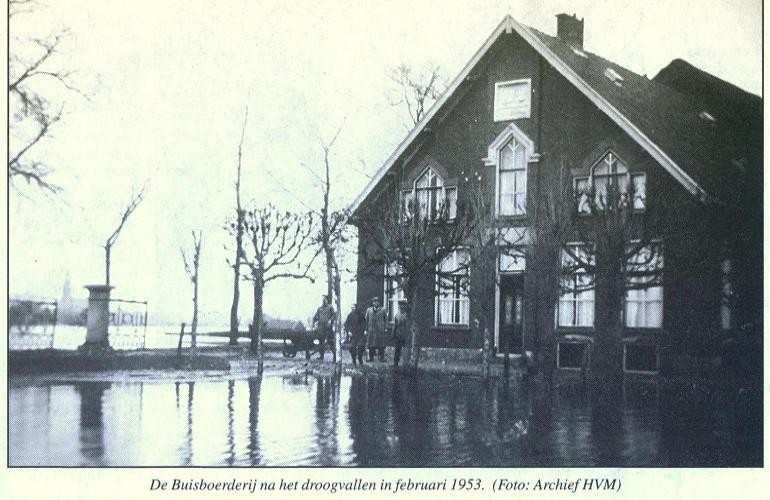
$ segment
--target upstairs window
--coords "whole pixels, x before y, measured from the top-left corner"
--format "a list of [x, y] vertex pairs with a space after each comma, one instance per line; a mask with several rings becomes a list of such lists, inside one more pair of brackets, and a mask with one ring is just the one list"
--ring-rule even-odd
[[402, 219], [406, 220], [416, 215], [431, 220], [435, 220], [441, 216], [451, 219], [456, 218], [457, 200], [457, 186], [444, 186], [444, 180], [429, 166], [415, 181], [411, 190], [402, 190], [400, 200]]
[[628, 192], [628, 171], [627, 167], [623, 162], [619, 161], [615, 155], [610, 152], [595, 166], [592, 172], [593, 178], [594, 198], [594, 202], [597, 208], [604, 208], [616, 198]]
[[526, 211], [527, 177], [527, 157], [525, 147], [514, 138], [499, 151], [499, 171], [498, 214], [502, 216], [509, 216], [524, 215]]
[[469, 325], [469, 298], [468, 294], [469, 280], [469, 256], [466, 250], [455, 250], [440, 263], [437, 270], [437, 283], [436, 312], [435, 325]]
[[609, 206], [626, 207], [631, 200], [633, 210], [644, 210], [646, 202], [646, 177], [644, 173], [629, 173], [627, 165], [612, 152], [608, 152], [592, 169], [590, 177], [579, 177], [575, 179], [574, 187], [577, 200], [577, 209], [579, 214], [590, 214], [593, 206], [597, 210], [602, 211]]
[[494, 110], [494, 121], [506, 121], [530, 117], [531, 109], [531, 79], [518, 80], [503, 82], [499, 82], [495, 84]]

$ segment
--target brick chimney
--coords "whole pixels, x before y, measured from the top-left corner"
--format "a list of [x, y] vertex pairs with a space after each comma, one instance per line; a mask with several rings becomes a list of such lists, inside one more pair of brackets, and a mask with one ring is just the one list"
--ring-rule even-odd
[[557, 37], [567, 43], [576, 48], [581, 49], [583, 48], [583, 39], [584, 19], [578, 19], [574, 13], [572, 16], [563, 13], [557, 15]]

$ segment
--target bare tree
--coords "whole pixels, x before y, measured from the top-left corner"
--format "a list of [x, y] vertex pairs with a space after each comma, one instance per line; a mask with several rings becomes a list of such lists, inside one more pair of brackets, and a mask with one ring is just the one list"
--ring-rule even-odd
[[414, 71], [410, 65], [403, 63], [392, 71], [391, 79], [397, 87], [390, 92], [389, 100], [391, 105], [405, 107], [411, 122], [406, 128], [411, 129], [420, 122], [427, 111], [447, 87], [440, 75], [440, 70], [438, 66], [431, 66], [421, 71]]
[[[68, 31], [64, 29], [47, 37], [24, 40], [15, 37], [9, 47], [9, 77], [8, 81], [9, 103], [13, 111], [9, 117], [9, 152], [8, 169], [9, 183], [18, 178], [49, 192], [58, 192], [60, 188], [46, 179], [52, 170], [43, 160], [34, 157], [32, 150], [44, 140], [51, 137], [52, 130], [62, 118], [65, 108], [64, 103], [52, 101], [49, 93], [57, 91], [56, 86], [68, 92], [87, 97], [72, 82], [73, 71], [60, 68], [56, 59], [62, 43], [68, 37]], [[33, 12], [39, 8], [34, 0], [9, 0], [9, 23], [12, 24], [15, 17]]]
[[250, 351], [255, 353], [261, 362], [263, 358], [262, 344], [263, 326], [263, 303], [265, 286], [272, 281], [285, 278], [314, 280], [309, 273], [313, 261], [312, 257], [304, 266], [301, 259], [312, 237], [314, 227], [312, 214], [299, 214], [280, 211], [271, 204], [261, 208], [244, 211], [244, 233], [251, 245], [251, 253], [244, 252], [242, 263], [251, 271], [243, 277], [253, 283], [254, 301]]
[[[622, 341], [624, 329], [623, 314], [627, 294], [636, 290], [647, 290], [662, 286], [664, 246], [666, 241], [687, 241], [689, 233], [692, 241], [701, 241], [704, 249], [692, 249], [689, 256], [667, 271], [667, 276], [674, 278], [675, 274], [702, 273], [708, 268], [718, 269], [716, 262], [709, 262], [718, 257], [711, 244], [696, 235], [700, 225], [693, 216], [695, 211], [686, 209], [681, 200], [665, 199], [662, 195], [647, 201], [644, 191], [633, 182], [626, 182], [624, 175], [617, 174], [604, 183], [576, 190], [573, 200], [573, 226], [577, 241], [588, 242], [579, 248], [571, 245], [562, 245], [562, 275], [560, 293], [578, 293], [592, 289], [595, 297], [595, 310], [594, 327], [599, 334], [595, 335], [592, 362], [594, 372], [604, 380], [603, 386], [618, 381], [622, 371]], [[577, 272], [585, 277], [581, 280], [571, 279]]]
[[122, 213], [119, 224], [107, 239], [104, 245], [105, 253], [105, 284], [110, 286], [110, 277], [111, 251], [119, 236], [126, 222], [131, 215], [138, 207], [144, 199], [147, 184], [145, 183], [139, 192], [133, 195], [132, 196], [128, 204]]
[[342, 325], [341, 316], [342, 312], [341, 297], [341, 272], [337, 256], [339, 245], [347, 241], [346, 232], [348, 216], [347, 210], [330, 210], [331, 183], [330, 178], [330, 157], [332, 149], [342, 129], [342, 125], [329, 142], [321, 144], [324, 154], [324, 175], [321, 180], [322, 188], [322, 202], [320, 212], [320, 230], [316, 236], [317, 242], [325, 257], [325, 261], [327, 284], [327, 295], [331, 299], [335, 313], [335, 337], [334, 360], [336, 364], [341, 364], [341, 343]]
[[199, 277], [200, 261], [202, 241], [202, 231], [192, 231], [193, 247], [192, 261], [190, 262], [184, 249], [180, 247], [180, 252], [182, 257], [185, 270], [193, 286], [193, 295], [192, 299], [193, 305], [193, 312], [191, 326], [191, 354], [195, 356], [197, 345], [197, 332], [199, 304]]
[[[485, 377], [489, 377], [492, 352], [492, 336], [495, 318], [495, 291], [499, 282], [497, 269], [499, 251], [506, 245], [522, 245], [524, 235], [517, 235], [513, 241], [506, 240], [495, 220], [493, 203], [495, 198], [489, 193], [494, 189], [494, 177], [491, 184], [479, 171], [467, 172], [463, 171], [460, 176], [465, 179], [468, 207], [473, 216], [472, 230], [468, 233], [467, 250], [469, 254], [469, 265], [471, 269], [469, 286], [473, 293], [469, 294], [470, 302], [474, 317], [473, 325], [481, 334], [483, 346], [482, 351], [482, 372]], [[503, 343], [505, 374], [509, 374], [509, 343]]]
[[353, 222], [358, 229], [359, 239], [363, 240], [362, 250], [365, 264], [359, 273], [382, 278], [386, 265], [395, 271], [390, 277], [396, 281], [399, 289], [403, 290], [410, 312], [410, 342], [405, 354], [405, 364], [418, 367], [420, 350], [418, 324], [415, 317], [419, 295], [433, 296], [441, 291], [460, 287], [467, 290], [468, 284], [467, 278], [468, 262], [460, 262], [451, 269], [439, 265], [449, 256], [465, 246], [475, 226], [474, 214], [467, 206], [458, 205], [451, 219], [449, 203], [443, 203], [431, 209], [414, 200], [399, 209], [399, 203], [370, 208], [358, 214]]
[[534, 216], [528, 228], [526, 247], [526, 289], [533, 309], [533, 328], [531, 344], [534, 350], [535, 366], [546, 375], [547, 380], [551, 380], [555, 367], [556, 340], [554, 333], [554, 315], [560, 292], [565, 291], [562, 286], [561, 252], [568, 240], [574, 213], [574, 202], [572, 185], [569, 168], [561, 161], [555, 173], [547, 182], [538, 183], [534, 204]]
[[235, 184], [236, 204], [236, 210], [234, 234], [236, 243], [235, 256], [232, 266], [233, 270], [233, 296], [230, 314], [230, 332], [229, 345], [234, 346], [238, 345], [238, 312], [240, 293], [240, 272], [243, 250], [243, 225], [244, 215], [241, 203], [240, 189], [241, 185], [242, 154], [248, 115], [248, 108], [246, 106], [241, 137], [237, 152], [237, 171]]

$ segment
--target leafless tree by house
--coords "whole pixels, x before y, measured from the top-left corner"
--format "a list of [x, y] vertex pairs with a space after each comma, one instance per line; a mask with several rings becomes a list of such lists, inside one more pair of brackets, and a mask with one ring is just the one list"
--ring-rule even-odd
[[187, 254], [183, 248], [179, 248], [182, 257], [185, 271], [193, 287], [193, 295], [192, 299], [193, 305], [193, 311], [191, 325], [191, 355], [194, 356], [197, 348], [197, 332], [199, 304], [199, 275], [202, 240], [202, 231], [192, 231], [193, 246], [192, 259], [188, 259]]
[[[573, 223], [575, 241], [588, 242], [582, 246], [562, 245], [561, 270], [561, 293], [578, 293], [591, 290], [595, 296], [595, 311], [594, 326], [598, 333], [595, 337], [592, 360], [593, 371], [605, 381], [604, 385], [619, 380], [622, 370], [622, 344], [624, 327], [633, 327], [629, 323], [632, 317], [628, 304], [634, 305], [636, 293], [662, 292], [664, 272], [667, 280], [674, 282], [686, 276], [703, 276], [709, 273], [709, 269], [718, 269], [721, 256], [720, 239], [717, 235], [707, 238], [702, 237], [703, 227], [695, 222], [695, 210], [686, 208], [688, 199], [661, 195], [662, 189], [655, 185], [651, 191], [659, 194], [650, 200], [645, 195], [645, 188], [631, 178], [617, 174], [601, 184], [595, 183], [582, 189], [576, 185], [574, 198]], [[680, 258], [681, 250], [666, 244], [670, 242], [700, 241], [698, 248], [688, 248], [686, 258]], [[677, 260], [677, 265], [669, 267], [663, 263], [671, 258]], [[660, 300], [652, 303], [654, 307], [663, 308], [662, 294]], [[712, 210], [707, 203], [698, 211], [702, 213]], [[609, 154], [604, 161], [619, 161]], [[689, 203], [695, 206], [701, 202], [689, 198]], [[662, 310], [654, 317], [662, 318]], [[583, 279], [573, 279], [578, 274]], [[660, 328], [662, 323], [654, 326]]]
[[[263, 355], [262, 346], [263, 326], [263, 303], [266, 284], [279, 279], [306, 279], [313, 281], [310, 271], [314, 258], [304, 259], [315, 229], [312, 214], [303, 214], [281, 211], [270, 204], [263, 207], [244, 211], [243, 227], [244, 235], [251, 246], [250, 251], [244, 250], [242, 264], [250, 270], [247, 274], [243, 274], [244, 278], [252, 282], [254, 297], [253, 316], [251, 330], [251, 352], [255, 353], [261, 362]], [[237, 230], [236, 222], [230, 222], [229, 229], [232, 235]]]
[[240, 295], [240, 269], [243, 256], [243, 234], [244, 212], [241, 203], [241, 181], [243, 146], [248, 116], [248, 107], [246, 107], [244, 117], [241, 136], [237, 152], [235, 191], [236, 200], [234, 237], [236, 246], [234, 260], [231, 264], [233, 271], [233, 295], [230, 313], [229, 338], [229, 345], [234, 346], [238, 345], [238, 311]]
[[482, 362], [482, 370], [485, 377], [489, 377], [492, 351], [492, 332], [494, 328], [494, 295], [498, 281], [497, 267], [499, 247], [498, 242], [498, 230], [494, 221], [493, 198], [489, 196], [489, 185], [483, 174], [477, 171], [467, 173], [463, 171], [461, 175], [465, 180], [469, 208], [474, 215], [474, 223], [468, 238], [469, 265], [474, 271], [470, 273], [469, 288], [474, 292], [469, 294], [471, 310], [475, 312], [472, 324], [481, 333], [483, 341]]
[[347, 228], [348, 214], [346, 210], [334, 210], [330, 208], [331, 183], [330, 178], [332, 149], [342, 129], [342, 125], [328, 142], [322, 143], [324, 168], [323, 167], [323, 177], [319, 179], [321, 185], [322, 201], [319, 215], [320, 225], [315, 241], [324, 255], [326, 272], [327, 292], [335, 311], [335, 343], [334, 360], [337, 365], [341, 363], [342, 308], [341, 303], [341, 271], [337, 254], [340, 246], [348, 240], [346, 233]]
[[[35, 156], [36, 146], [52, 136], [52, 131], [62, 119], [65, 109], [65, 103], [54, 95], [62, 92], [86, 97], [73, 81], [74, 70], [63, 68], [57, 57], [63, 41], [70, 35], [65, 28], [47, 36], [26, 40], [16, 36], [10, 40], [8, 65], [9, 73], [8, 86], [10, 111], [9, 116], [9, 151], [8, 170], [9, 182], [21, 179], [46, 191], [57, 193], [59, 187], [49, 181], [48, 177], [52, 170], [45, 160]], [[40, 8], [35, 0], [9, 0], [8, 10], [10, 27], [19, 16], [32, 14]]]
[[116, 228], [107, 239], [104, 244], [105, 254], [105, 284], [110, 286], [111, 251], [126, 223], [131, 214], [135, 211], [144, 199], [147, 185], [146, 183], [144, 184], [138, 193], [133, 194], [122, 214], [119, 223]]
[[440, 68], [436, 66], [430, 66], [420, 71], [416, 71], [409, 64], [403, 63], [393, 70], [390, 77], [396, 87], [390, 92], [389, 99], [390, 105], [405, 108], [411, 122], [405, 126], [409, 131], [421, 121], [426, 112], [444, 91], [447, 87], [440, 75]]
[[528, 343], [532, 348], [536, 370], [544, 373], [550, 381], [556, 366], [556, 340], [554, 328], [554, 318], [562, 283], [561, 254], [563, 246], [569, 241], [569, 230], [571, 226], [575, 206], [570, 171], [564, 161], [560, 161], [553, 173], [550, 182], [538, 182], [535, 197], [531, 200], [533, 216], [528, 226], [523, 248], [525, 253], [526, 268], [524, 289], [532, 295], [524, 297], [532, 304], [532, 337]]
[[425, 295], [433, 297], [445, 290], [467, 287], [468, 261], [461, 261], [450, 267], [440, 266], [446, 258], [465, 246], [475, 226], [474, 214], [465, 206], [457, 206], [452, 218], [448, 203], [437, 204], [430, 208], [416, 200], [404, 203], [399, 211], [399, 204], [391, 204], [359, 213], [353, 222], [358, 229], [359, 239], [364, 240], [364, 246], [360, 249], [367, 264], [358, 272], [381, 279], [386, 268], [390, 274], [385, 278], [395, 280], [398, 288], [402, 291], [412, 313], [409, 319], [411, 336], [408, 348], [405, 353], [405, 365], [418, 367], [420, 350], [418, 324], [414, 317], [418, 312], [418, 297]]

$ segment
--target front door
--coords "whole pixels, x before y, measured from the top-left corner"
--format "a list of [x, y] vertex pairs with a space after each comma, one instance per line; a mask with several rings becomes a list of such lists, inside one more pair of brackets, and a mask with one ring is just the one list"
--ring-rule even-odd
[[523, 298], [522, 294], [523, 286], [523, 275], [504, 275], [500, 276], [500, 308], [498, 318], [499, 326], [498, 353], [521, 353], [523, 345]]

